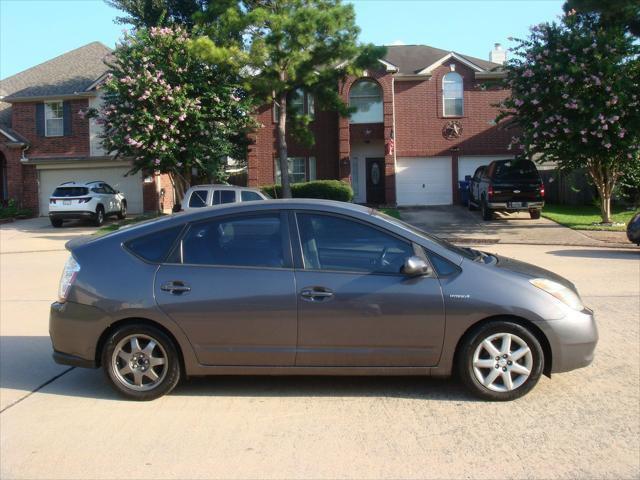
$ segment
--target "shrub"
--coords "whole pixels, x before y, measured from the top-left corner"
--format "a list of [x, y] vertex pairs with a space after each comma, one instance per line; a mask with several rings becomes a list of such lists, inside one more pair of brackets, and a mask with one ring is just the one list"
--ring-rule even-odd
[[10, 199], [5, 206], [0, 206], [0, 219], [11, 218], [25, 218], [32, 217], [33, 213], [30, 209], [26, 208], [20, 208], [15, 200], [16, 199]]
[[[336, 180], [318, 180], [302, 183], [296, 183], [291, 185], [292, 193], [292, 198], [305, 198], [324, 199], [349, 202], [353, 199], [353, 190], [349, 184]], [[261, 190], [273, 198], [282, 198], [282, 193], [281, 185], [271, 185], [261, 187]]]

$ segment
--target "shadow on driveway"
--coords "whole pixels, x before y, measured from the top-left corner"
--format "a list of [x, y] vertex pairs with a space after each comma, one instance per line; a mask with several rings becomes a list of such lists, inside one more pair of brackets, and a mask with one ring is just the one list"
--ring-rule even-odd
[[602, 250], [598, 249], [582, 250], [557, 250], [546, 252], [549, 254], [562, 257], [591, 258], [613, 259], [620, 260], [618, 259], [640, 260], [640, 248], [638, 248], [636, 252], [630, 249], [622, 250]]
[[[461, 384], [454, 380], [412, 376], [295, 376], [219, 376], [193, 377], [182, 381], [169, 396], [252, 397], [386, 397], [461, 402], [473, 402], [480, 401], [468, 394]], [[121, 397], [111, 388], [102, 370], [64, 367], [56, 365], [50, 357], [52, 347], [48, 336], [2, 336], [2, 344], [4, 366], [0, 378], [0, 388], [24, 391], [21, 400], [35, 390], [48, 395], [70, 396], [115, 401], [122, 401]], [[45, 369], [51, 371], [47, 377], [34, 382], [34, 377], [42, 374]], [[12, 369], [12, 364], [20, 367]]]

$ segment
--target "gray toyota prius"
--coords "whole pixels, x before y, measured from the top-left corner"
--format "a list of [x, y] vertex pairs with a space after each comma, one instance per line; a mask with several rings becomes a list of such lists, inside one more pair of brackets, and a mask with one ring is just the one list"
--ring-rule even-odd
[[125, 228], [103, 237], [85, 237], [66, 244], [71, 253], [61, 277], [58, 301], [51, 305], [50, 332], [56, 363], [93, 368], [101, 367], [115, 390], [134, 400], [150, 400], [170, 392], [182, 377], [208, 375], [309, 375], [384, 375], [459, 376], [472, 393], [487, 400], [512, 400], [529, 392], [543, 374], [559, 373], [590, 365], [598, 337], [593, 312], [584, 306], [573, 283], [551, 272], [529, 264], [467, 248], [457, 247], [375, 210], [351, 204], [314, 200], [278, 200], [225, 205], [170, 216]]

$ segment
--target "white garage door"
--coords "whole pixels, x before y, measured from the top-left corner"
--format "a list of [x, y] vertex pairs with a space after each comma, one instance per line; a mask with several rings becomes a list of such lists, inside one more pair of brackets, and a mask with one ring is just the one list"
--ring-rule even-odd
[[484, 165], [488, 165], [490, 163], [495, 160], [512, 158], [514, 157], [502, 156], [504, 157], [494, 156], [460, 156], [458, 164], [458, 178], [460, 181], [464, 180], [466, 175], [473, 176], [477, 168]]
[[127, 200], [128, 213], [143, 213], [142, 178], [140, 173], [124, 176], [130, 167], [126, 167], [77, 168], [39, 169], [39, 193], [40, 215], [44, 216], [48, 214], [49, 197], [57, 186], [62, 183], [71, 181], [82, 182], [100, 180], [107, 183], [117, 190], [123, 192]]
[[396, 165], [396, 176], [397, 202], [399, 206], [422, 205], [445, 205], [452, 204], [452, 180], [451, 157], [428, 157], [426, 158], [398, 158]]

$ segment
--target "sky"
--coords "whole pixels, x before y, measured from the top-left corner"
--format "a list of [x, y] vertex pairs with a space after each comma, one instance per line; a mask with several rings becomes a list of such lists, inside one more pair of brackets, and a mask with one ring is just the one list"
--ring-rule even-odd
[[[554, 20], [562, 11], [563, 0], [448, 0], [349, 0], [354, 4], [362, 41], [378, 44], [423, 44], [485, 59], [495, 43], [502, 43], [507, 49], [511, 44], [507, 37], [525, 37], [531, 25]], [[126, 26], [113, 23], [119, 12], [100, 0], [0, 0], [0, 80], [68, 51], [94, 41], [99, 41], [113, 48]]]

